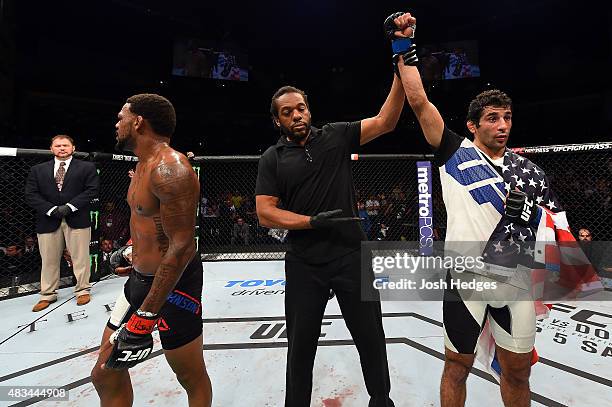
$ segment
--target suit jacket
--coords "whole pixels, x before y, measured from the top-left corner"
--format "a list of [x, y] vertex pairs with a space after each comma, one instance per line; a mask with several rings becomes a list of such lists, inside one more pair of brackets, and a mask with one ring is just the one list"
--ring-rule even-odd
[[58, 229], [62, 221], [46, 214], [53, 206], [59, 206], [68, 203], [76, 207], [77, 211], [71, 213], [65, 217], [68, 226], [77, 229], [90, 227], [90, 203], [93, 199], [98, 197], [99, 180], [95, 165], [90, 162], [80, 160], [73, 158], [65, 175], [61, 192], [57, 188], [54, 176], [54, 160], [45, 162], [32, 167], [26, 182], [25, 193], [26, 203], [36, 211], [36, 233], [49, 233]]

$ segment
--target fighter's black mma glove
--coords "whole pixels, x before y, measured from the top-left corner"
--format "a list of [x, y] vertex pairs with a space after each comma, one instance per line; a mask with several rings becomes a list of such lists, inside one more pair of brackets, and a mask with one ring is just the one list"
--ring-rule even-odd
[[405, 65], [416, 66], [418, 62], [418, 58], [416, 52], [416, 46], [412, 41], [416, 29], [416, 25], [410, 26], [413, 30], [412, 36], [409, 38], [396, 36], [394, 32], [400, 29], [395, 23], [394, 20], [404, 14], [403, 12], [396, 12], [387, 17], [384, 23], [384, 29], [387, 39], [391, 41], [392, 45], [393, 55], [392, 60], [395, 74], [399, 77], [399, 72], [398, 63], [401, 55]]
[[343, 213], [342, 209], [337, 209], [330, 211], [322, 212], [310, 218], [310, 223], [313, 229], [329, 228], [338, 226], [347, 222], [354, 222], [362, 220], [358, 217], [339, 217]]
[[105, 363], [105, 368], [120, 370], [130, 368], [143, 361], [151, 354], [153, 347], [153, 342], [152, 333], [159, 318], [156, 314], [137, 310], [131, 317], [127, 323], [122, 325], [109, 339], [110, 343], [113, 344], [113, 349], [108, 359]]
[[132, 246], [128, 245], [120, 248], [113, 252], [109, 258], [109, 262], [111, 269], [114, 274], [118, 274], [122, 275], [126, 273], [118, 273], [117, 270], [118, 269], [131, 267], [131, 260]]
[[527, 194], [521, 191], [510, 191], [508, 197], [506, 198], [505, 215], [511, 220], [519, 225], [526, 227], [530, 225], [538, 215], [538, 208], [534, 201], [527, 196]]
[[60, 205], [62, 206], [58, 206], [51, 212], [50, 216], [54, 217], [58, 219], [62, 219], [73, 211], [71, 209], [68, 205]]

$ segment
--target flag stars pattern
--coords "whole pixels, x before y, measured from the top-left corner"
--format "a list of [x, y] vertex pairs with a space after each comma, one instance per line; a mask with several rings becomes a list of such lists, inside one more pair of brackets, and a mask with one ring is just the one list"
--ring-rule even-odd
[[[542, 257], [542, 250], [535, 246], [535, 242], [537, 230], [537, 225], [524, 226], [519, 223], [515, 224], [511, 223], [509, 218], [502, 217], [498, 226], [490, 237], [483, 253], [487, 264], [510, 268], [516, 268], [519, 264], [531, 268], [535, 267], [534, 260]], [[536, 166], [528, 159], [517, 155], [508, 150], [505, 153], [504, 162], [498, 170], [504, 182], [498, 184], [500, 190], [505, 189], [506, 193], [515, 189], [519, 189], [527, 194], [529, 198], [534, 200], [537, 205], [553, 212], [558, 212], [562, 210], [559, 206], [559, 202], [549, 189], [544, 171]], [[545, 210], [540, 207], [541, 213]]]

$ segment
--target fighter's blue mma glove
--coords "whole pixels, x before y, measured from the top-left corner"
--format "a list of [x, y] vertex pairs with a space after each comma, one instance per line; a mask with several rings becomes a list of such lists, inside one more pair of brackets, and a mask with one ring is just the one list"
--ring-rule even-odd
[[399, 77], [399, 72], [398, 63], [401, 55], [405, 65], [416, 66], [418, 62], [418, 58], [416, 52], [416, 46], [412, 40], [416, 29], [416, 25], [412, 25], [413, 32], [410, 38], [396, 36], [395, 31], [401, 29], [395, 24], [394, 20], [404, 14], [403, 12], [396, 12], [387, 17], [384, 23], [384, 29], [387, 39], [391, 41], [393, 53], [392, 60], [395, 74]]

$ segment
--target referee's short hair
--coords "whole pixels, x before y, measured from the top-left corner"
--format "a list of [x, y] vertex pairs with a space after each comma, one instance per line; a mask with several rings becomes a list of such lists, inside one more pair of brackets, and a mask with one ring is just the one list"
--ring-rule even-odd
[[271, 116], [278, 119], [278, 108], [276, 104], [276, 100], [283, 95], [289, 93], [296, 93], [301, 94], [308, 108], [309, 108], [307, 96], [304, 91], [292, 86], [283, 86], [276, 91], [272, 97], [271, 101], [270, 110]]

